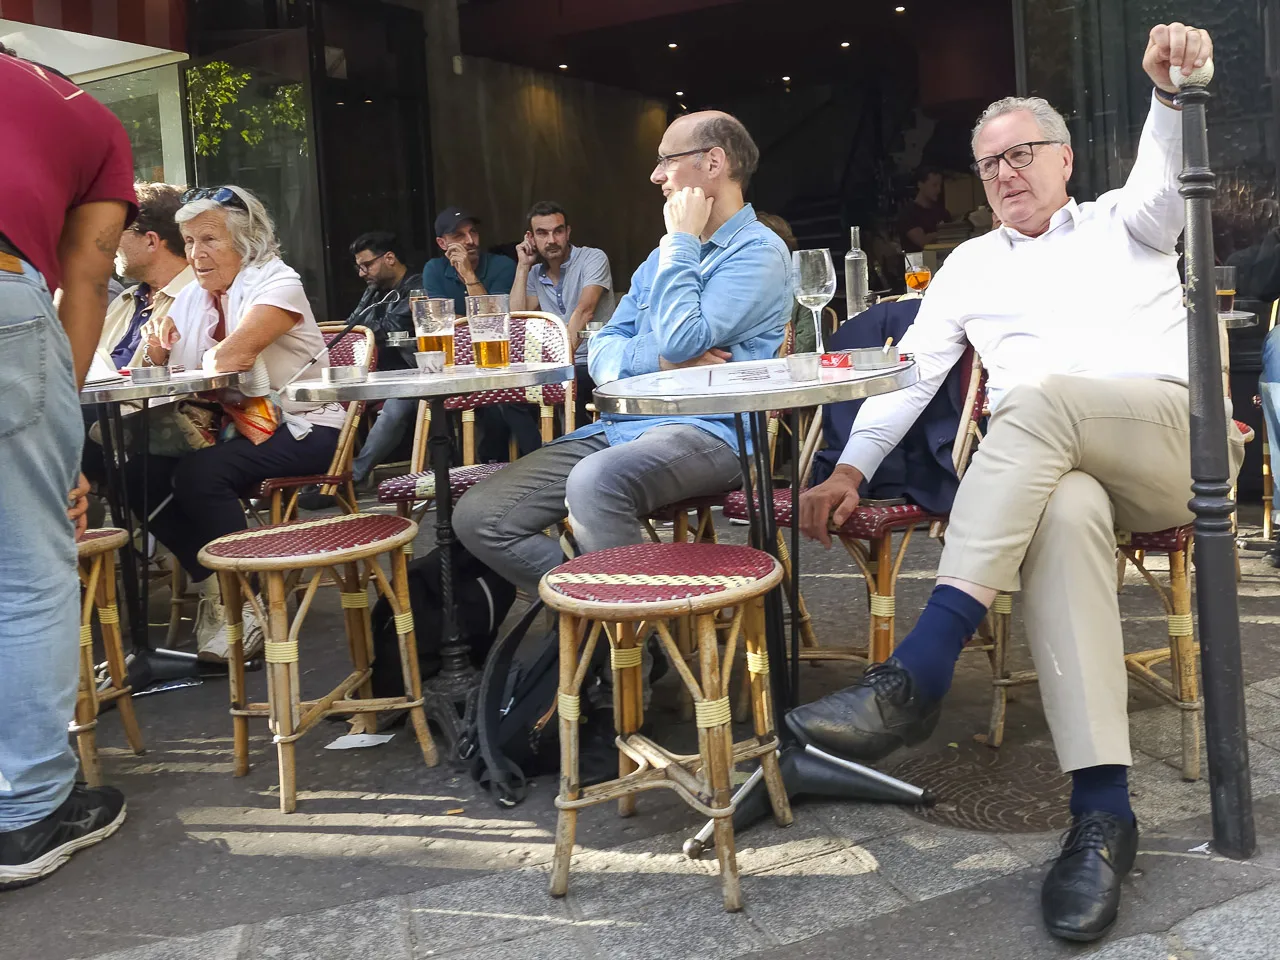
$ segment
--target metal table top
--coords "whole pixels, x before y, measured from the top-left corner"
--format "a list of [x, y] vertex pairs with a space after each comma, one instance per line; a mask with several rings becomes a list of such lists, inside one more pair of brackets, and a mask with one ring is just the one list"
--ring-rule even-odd
[[130, 377], [122, 377], [120, 381], [98, 384], [87, 383], [80, 392], [80, 403], [84, 405], [132, 401], [182, 396], [237, 385], [241, 376], [238, 372], [212, 375], [199, 371], [173, 373], [167, 381], [135, 384]]
[[602, 413], [635, 415], [717, 415], [768, 411], [860, 399], [901, 389], [917, 382], [920, 374], [914, 360], [903, 361], [892, 367], [875, 370], [857, 370], [849, 368], [822, 368], [816, 381], [792, 381], [785, 360], [761, 360], [695, 367], [641, 375], [595, 387], [593, 402]]
[[471, 365], [457, 365], [438, 374], [422, 374], [414, 370], [375, 371], [362, 383], [328, 384], [318, 379], [301, 380], [285, 388], [285, 396], [291, 400], [303, 402], [323, 402], [409, 398], [451, 397], [487, 391], [517, 388], [572, 381], [576, 373], [572, 364], [527, 363], [514, 364], [502, 369], [481, 369]]
[[1221, 312], [1217, 315], [1225, 328], [1234, 329], [1252, 327], [1257, 325], [1257, 313], [1236, 310], [1229, 312]]

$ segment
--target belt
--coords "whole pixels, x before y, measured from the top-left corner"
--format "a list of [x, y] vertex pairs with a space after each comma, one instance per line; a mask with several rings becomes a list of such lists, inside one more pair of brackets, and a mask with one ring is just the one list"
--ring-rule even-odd
[[10, 273], [20, 274], [24, 272], [22, 263], [30, 263], [29, 259], [10, 243], [4, 235], [0, 233], [0, 270]]

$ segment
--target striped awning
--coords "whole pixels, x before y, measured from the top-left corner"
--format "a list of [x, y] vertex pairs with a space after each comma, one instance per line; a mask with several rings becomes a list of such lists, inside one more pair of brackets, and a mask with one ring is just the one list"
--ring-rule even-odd
[[0, 19], [9, 20], [178, 51], [186, 51], [186, 0], [0, 0]]

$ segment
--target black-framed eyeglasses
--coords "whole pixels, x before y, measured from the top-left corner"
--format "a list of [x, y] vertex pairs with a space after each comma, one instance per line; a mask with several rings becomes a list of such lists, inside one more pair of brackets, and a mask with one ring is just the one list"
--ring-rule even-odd
[[355, 260], [355, 266], [358, 273], [366, 273], [373, 265], [386, 256], [386, 254], [382, 254], [371, 258], [366, 261]]
[[713, 148], [708, 146], [701, 147], [665, 155], [658, 155], [655, 162], [655, 167], [661, 169], [665, 172], [669, 167], [670, 162], [681, 157], [704, 153]]
[[999, 165], [1002, 158], [1013, 170], [1028, 166], [1035, 158], [1033, 147], [1043, 145], [1061, 145], [1063, 141], [1049, 140], [1027, 142], [1014, 145], [999, 154], [982, 158], [970, 165], [973, 172], [983, 181], [993, 180], [999, 173]]
[[188, 189], [182, 196], [181, 200], [184, 205], [200, 200], [211, 200], [222, 205], [248, 212], [247, 204], [236, 192], [225, 186]]

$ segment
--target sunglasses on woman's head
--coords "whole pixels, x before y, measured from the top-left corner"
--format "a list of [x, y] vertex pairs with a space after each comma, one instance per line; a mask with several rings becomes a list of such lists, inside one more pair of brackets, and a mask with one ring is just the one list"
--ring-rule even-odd
[[208, 199], [220, 204], [248, 212], [247, 204], [237, 193], [228, 187], [216, 187], [194, 188], [187, 191], [182, 195], [181, 200], [184, 205], [195, 201]]

